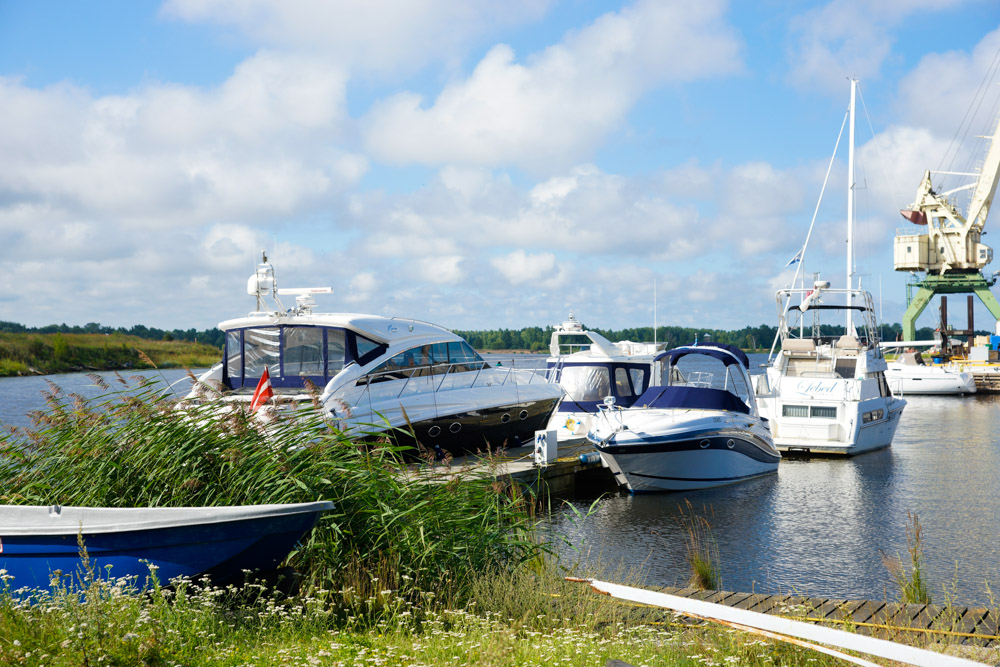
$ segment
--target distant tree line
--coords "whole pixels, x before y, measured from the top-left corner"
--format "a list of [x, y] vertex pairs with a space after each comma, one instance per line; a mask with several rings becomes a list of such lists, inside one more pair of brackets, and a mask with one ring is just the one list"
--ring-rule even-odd
[[[776, 326], [762, 325], [754, 327], [746, 327], [736, 330], [662, 326], [656, 328], [655, 341], [666, 343], [668, 348], [692, 343], [698, 340], [711, 340], [732, 345], [747, 350], [764, 350], [769, 349], [776, 335]], [[514, 350], [547, 351], [553, 327], [529, 327], [521, 329], [471, 330], [455, 330], [455, 333], [466, 339], [476, 350]], [[634, 342], [654, 342], [654, 327], [637, 327], [614, 330], [591, 328], [584, 325], [584, 329], [597, 332], [612, 342], [628, 340]], [[898, 323], [880, 325], [880, 336], [882, 341], [894, 341], [902, 338], [902, 326]], [[825, 325], [821, 329], [821, 335], [835, 335], [843, 333], [843, 326]], [[916, 331], [918, 339], [932, 339], [935, 331], [928, 326]]]
[[196, 342], [221, 348], [224, 341], [224, 335], [222, 331], [216, 328], [208, 329], [199, 331], [192, 328], [185, 330], [176, 329], [166, 330], [146, 326], [139, 324], [129, 328], [104, 326], [98, 323], [88, 323], [82, 326], [77, 325], [53, 324], [40, 327], [30, 327], [12, 322], [0, 321], [0, 333], [75, 334], [113, 334], [117, 333], [134, 336], [145, 339], [170, 341], [174, 340]]
[[[139, 324], [129, 327], [111, 327], [92, 322], [82, 325], [53, 324], [40, 327], [30, 327], [12, 322], [0, 321], [0, 333], [77, 334], [109, 334], [120, 333], [150, 340], [179, 341], [196, 342], [221, 348], [224, 342], [224, 333], [216, 328], [203, 330], [189, 329], [166, 330]], [[668, 347], [692, 343], [696, 340], [711, 340], [734, 345], [746, 350], [769, 349], [776, 334], [776, 326], [762, 325], [733, 330], [664, 326], [657, 327], [655, 341], [666, 342]], [[455, 330], [455, 333], [466, 339], [476, 350], [527, 350], [539, 352], [547, 351], [553, 327], [536, 327], [517, 329], [475, 330]], [[592, 329], [584, 325], [585, 329], [596, 331], [613, 342], [628, 340], [635, 342], [653, 342], [653, 327], [635, 327], [618, 330]], [[891, 341], [902, 338], [902, 326], [898, 323], [881, 325], [881, 341]], [[934, 338], [934, 330], [928, 326], [917, 330], [917, 339], [925, 340]], [[836, 335], [838, 327], [824, 325], [822, 335]], [[977, 333], [986, 334], [991, 332], [983, 331]]]

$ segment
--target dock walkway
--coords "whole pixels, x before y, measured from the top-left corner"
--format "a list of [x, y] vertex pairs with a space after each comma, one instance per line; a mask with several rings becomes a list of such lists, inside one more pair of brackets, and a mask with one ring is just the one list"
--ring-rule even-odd
[[668, 587], [660, 590], [664, 593], [809, 622], [823, 624], [909, 644], [934, 643], [958, 644], [973, 647], [1000, 649], [1000, 609], [928, 604], [903, 604], [894, 602], [807, 597], [777, 594], [773, 595]]

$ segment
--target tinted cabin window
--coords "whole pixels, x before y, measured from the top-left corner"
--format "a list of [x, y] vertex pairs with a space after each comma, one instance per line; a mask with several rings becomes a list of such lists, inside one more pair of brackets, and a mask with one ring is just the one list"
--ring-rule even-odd
[[616, 395], [622, 397], [630, 397], [632, 394], [631, 388], [629, 382], [628, 373], [625, 368], [620, 367], [615, 369], [615, 375]]
[[240, 380], [242, 377], [242, 361], [241, 332], [239, 330], [226, 332], [226, 375], [231, 379]]
[[363, 364], [370, 362], [385, 351], [385, 346], [358, 334], [354, 334], [358, 363]]
[[345, 335], [343, 330], [335, 329], [327, 329], [326, 334], [327, 339], [326, 346], [327, 370], [328, 377], [332, 377], [341, 371], [344, 366], [346, 354]]
[[487, 365], [480, 356], [465, 341], [452, 341], [447, 344], [449, 363], [453, 365], [452, 372], [463, 372], [479, 370]]
[[400, 352], [378, 366], [359, 380], [357, 384], [364, 384], [368, 382], [379, 382], [420, 376], [479, 370], [487, 365], [471, 347], [461, 342], [448, 342], [419, 346]]
[[311, 327], [284, 327], [283, 332], [283, 376], [324, 376], [323, 341], [323, 329]]
[[280, 377], [280, 332], [278, 328], [244, 329], [244, 371], [245, 377], [258, 378], [262, 376], [265, 367], [269, 369], [269, 374], [273, 377]]
[[645, 380], [646, 372], [644, 369], [638, 368], [629, 369], [633, 391], [635, 395], [641, 395], [647, 388]]

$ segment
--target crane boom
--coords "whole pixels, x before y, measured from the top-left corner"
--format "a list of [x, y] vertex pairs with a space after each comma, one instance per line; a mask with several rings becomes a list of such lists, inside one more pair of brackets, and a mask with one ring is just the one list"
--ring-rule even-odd
[[996, 191], [998, 179], [1000, 175], [1000, 119], [998, 119], [984, 163], [972, 197], [968, 212], [968, 224], [982, 230], [984, 226], [989, 209]]

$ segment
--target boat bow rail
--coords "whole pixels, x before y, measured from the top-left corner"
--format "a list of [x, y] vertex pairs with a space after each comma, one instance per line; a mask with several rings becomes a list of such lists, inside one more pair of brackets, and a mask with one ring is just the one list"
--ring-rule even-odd
[[[437, 364], [400, 370], [392, 370], [368, 373], [357, 380], [355, 386], [337, 392], [333, 394], [347, 405], [357, 407], [367, 405], [370, 412], [375, 412], [375, 404], [383, 400], [418, 394], [429, 394], [435, 397], [441, 392], [500, 386], [513, 386], [515, 400], [520, 400], [516, 388], [525, 385], [555, 384], [555, 370], [536, 367], [516, 368], [514, 359], [506, 365], [492, 366], [487, 362]], [[470, 366], [479, 366], [471, 371]]]

